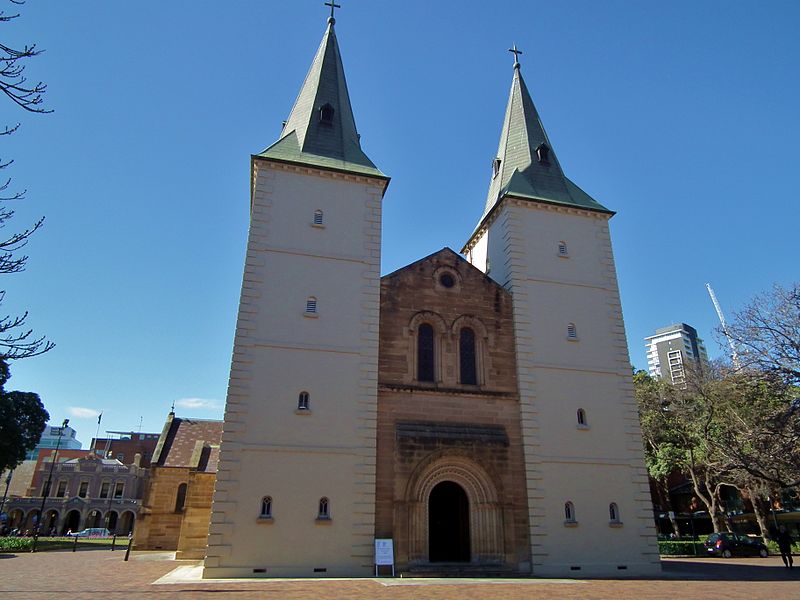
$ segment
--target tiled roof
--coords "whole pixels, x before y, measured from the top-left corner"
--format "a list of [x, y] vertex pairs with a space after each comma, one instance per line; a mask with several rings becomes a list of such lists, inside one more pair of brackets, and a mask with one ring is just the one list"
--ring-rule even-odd
[[[309, 165], [388, 179], [371, 161], [362, 150], [354, 119], [337, 40], [331, 19], [279, 140], [255, 157]], [[323, 119], [323, 109], [328, 118]]]
[[539, 202], [573, 207], [610, 214], [614, 214], [582, 190], [565, 176], [551, 143], [546, 133], [521, 73], [520, 64], [516, 63], [508, 102], [484, 212], [473, 236], [479, 231], [488, 217], [506, 196]]
[[[160, 439], [152, 463], [159, 466], [176, 467], [199, 467], [191, 463], [198, 441], [208, 446], [218, 446], [221, 441], [223, 422], [216, 420], [205, 420], [181, 418], [171, 416], [168, 420]], [[214, 453], [210, 452], [205, 468], [199, 470], [210, 470], [208, 465], [212, 462], [211, 457]], [[216, 470], [216, 460], [212, 470]]]

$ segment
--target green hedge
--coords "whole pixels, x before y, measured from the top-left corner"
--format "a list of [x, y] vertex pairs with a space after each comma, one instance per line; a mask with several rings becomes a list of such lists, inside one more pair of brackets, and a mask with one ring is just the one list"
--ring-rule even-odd
[[32, 543], [32, 539], [23, 537], [0, 537], [0, 551], [5, 552], [17, 552], [30, 551]]
[[670, 540], [658, 541], [659, 551], [662, 556], [684, 556], [688, 555], [693, 556], [695, 552], [694, 547], [698, 556], [708, 554], [702, 541], [690, 541]]
[[[29, 552], [32, 546], [32, 537], [0, 537], [0, 552]], [[45, 551], [52, 550], [69, 549], [73, 548], [75, 542], [74, 538], [64, 537], [57, 538], [45, 537], [39, 537], [37, 544], [37, 551]], [[94, 549], [100, 549], [104, 546], [110, 548], [112, 542], [111, 538], [78, 538], [78, 550], [83, 547], [90, 546]], [[126, 548], [128, 541], [127, 536], [119, 536], [116, 541], [116, 548]]]

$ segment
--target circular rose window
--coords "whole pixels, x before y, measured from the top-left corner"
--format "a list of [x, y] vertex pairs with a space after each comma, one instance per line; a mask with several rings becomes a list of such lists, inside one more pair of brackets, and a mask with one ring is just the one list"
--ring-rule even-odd
[[449, 273], [444, 273], [440, 276], [439, 280], [442, 286], [446, 288], [451, 288], [455, 285], [455, 281], [453, 276]]

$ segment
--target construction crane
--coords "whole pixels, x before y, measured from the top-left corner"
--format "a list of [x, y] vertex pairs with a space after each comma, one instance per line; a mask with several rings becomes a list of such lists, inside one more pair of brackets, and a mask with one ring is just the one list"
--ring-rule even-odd
[[722, 331], [727, 340], [731, 350], [731, 357], [734, 368], [739, 369], [740, 367], [739, 359], [735, 344], [728, 332], [726, 321], [720, 304], [710, 283], [706, 283], [706, 287], [716, 311], [721, 325]]

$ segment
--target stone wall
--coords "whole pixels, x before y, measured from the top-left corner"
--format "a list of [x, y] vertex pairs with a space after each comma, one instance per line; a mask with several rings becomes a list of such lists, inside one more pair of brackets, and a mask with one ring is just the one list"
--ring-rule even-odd
[[152, 467], [150, 476], [139, 518], [139, 522], [134, 534], [134, 548], [139, 549], [149, 549], [153, 550], [164, 549], [177, 549], [184, 515], [183, 511], [175, 512], [178, 486], [183, 483], [188, 483], [190, 478], [190, 469], [175, 467]]
[[[431, 488], [440, 481], [452, 481], [464, 488], [470, 503], [471, 564], [526, 573], [530, 568], [527, 511], [515, 364], [511, 299], [508, 293], [450, 250], [443, 250], [382, 279], [379, 377], [376, 536], [394, 538], [397, 567], [402, 569], [428, 563], [427, 503]], [[416, 380], [416, 328], [423, 322], [435, 326], [436, 381], [422, 382]], [[477, 341], [478, 385], [459, 384], [459, 331], [465, 325], [475, 330]], [[442, 286], [441, 275], [450, 274], [453, 286]]]

